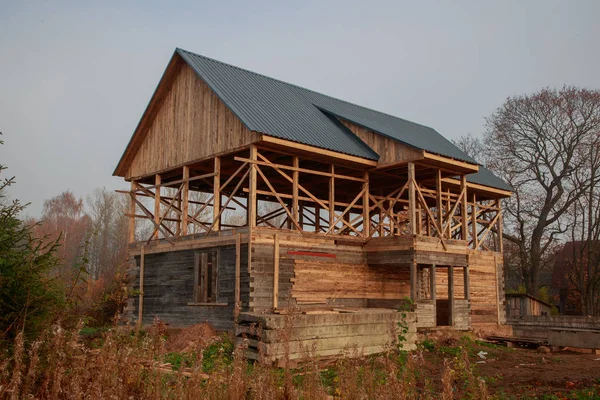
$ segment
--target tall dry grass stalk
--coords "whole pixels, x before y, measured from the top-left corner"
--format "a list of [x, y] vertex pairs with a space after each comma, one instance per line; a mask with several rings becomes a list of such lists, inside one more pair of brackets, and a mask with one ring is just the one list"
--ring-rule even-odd
[[[426, 362], [419, 350], [410, 353], [400, 352], [391, 346], [386, 353], [378, 356], [363, 357], [359, 348], [346, 349], [346, 356], [324, 368], [314, 349], [302, 349], [311, 360], [293, 368], [290, 362], [282, 368], [250, 362], [243, 357], [248, 342], [242, 342], [229, 354], [218, 353], [210, 370], [206, 369], [204, 353], [212, 346], [220, 347], [220, 342], [207, 342], [192, 351], [196, 355], [187, 357], [177, 371], [164, 367], [165, 351], [165, 325], [156, 320], [154, 325], [147, 331], [134, 332], [123, 328], [115, 328], [105, 331], [99, 341], [85, 345], [79, 333], [80, 326], [73, 330], [64, 330], [57, 324], [37, 341], [26, 347], [21, 335], [16, 337], [11, 356], [0, 360], [0, 398], [19, 399], [29, 398], [44, 399], [200, 399], [327, 399], [331, 398], [352, 399], [427, 399], [438, 398], [451, 399], [463, 396], [470, 398], [487, 398], [487, 389], [484, 382], [476, 376], [465, 352], [445, 364], [435, 390], [431, 380], [423, 374]], [[289, 324], [293, 326], [293, 315]]]

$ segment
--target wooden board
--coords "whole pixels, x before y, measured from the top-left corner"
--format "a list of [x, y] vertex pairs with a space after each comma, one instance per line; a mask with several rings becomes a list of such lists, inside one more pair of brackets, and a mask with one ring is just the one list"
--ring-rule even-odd
[[260, 134], [250, 131], [216, 95], [203, 81], [199, 79], [191, 68], [185, 63], [174, 78], [171, 88], [158, 109], [154, 118], [144, 129], [148, 129], [144, 139], [139, 146], [128, 170], [127, 178], [141, 177], [214, 155], [221, 154], [250, 144], [260, 140]]

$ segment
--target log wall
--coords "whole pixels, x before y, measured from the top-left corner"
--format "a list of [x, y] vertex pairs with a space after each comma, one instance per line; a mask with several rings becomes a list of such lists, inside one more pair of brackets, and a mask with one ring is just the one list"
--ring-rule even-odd
[[[146, 255], [144, 263], [143, 314], [143, 325], [151, 325], [155, 317], [173, 326], [180, 327], [205, 322], [212, 324], [217, 330], [233, 330], [234, 310], [235, 261], [236, 255], [234, 246], [223, 247], [203, 249], [201, 251], [218, 251], [219, 265], [217, 275], [217, 297], [215, 305], [190, 305], [194, 300], [194, 261], [196, 250], [191, 250], [150, 254]], [[249, 298], [249, 276], [247, 272], [247, 245], [241, 245], [241, 272], [240, 277], [242, 310], [248, 308]], [[140, 257], [136, 256], [133, 268], [129, 272], [130, 285], [135, 289], [139, 290], [140, 266]], [[131, 301], [130, 307], [131, 323], [136, 321], [138, 314], [139, 300], [136, 295]]]

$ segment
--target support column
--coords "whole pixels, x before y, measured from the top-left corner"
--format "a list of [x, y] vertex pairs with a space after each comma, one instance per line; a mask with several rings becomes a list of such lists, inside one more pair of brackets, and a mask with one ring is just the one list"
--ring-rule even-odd
[[142, 243], [140, 251], [140, 270], [139, 285], [138, 316], [137, 327], [138, 331], [142, 326], [143, 316], [144, 287], [145, 265], [145, 245]]
[[461, 199], [457, 199], [461, 202], [461, 224], [462, 222], [461, 231], [461, 240], [468, 240], [468, 204], [467, 189], [466, 191], [467, 185], [466, 176], [462, 174], [461, 179], [461, 192], [463, 195]]
[[188, 235], [188, 226], [189, 204], [189, 167], [184, 165], [183, 170], [183, 177], [182, 202], [180, 218], [181, 225], [180, 230], [182, 236]]
[[274, 260], [274, 264], [273, 287], [273, 309], [278, 309], [279, 285], [279, 242], [278, 235], [274, 233], [274, 250], [273, 254]]
[[501, 200], [497, 198], [497, 205], [499, 216], [497, 223], [497, 231], [498, 249], [500, 253], [503, 253], [503, 215], [502, 211]]
[[[221, 200], [220, 176], [221, 168], [221, 161], [220, 157], [215, 157], [214, 162], [214, 171], [215, 175], [213, 179], [213, 219], [214, 225], [213, 230], [218, 231], [220, 230], [221, 220], [220, 222]], [[253, 167], [254, 174], [256, 177], [256, 173]]]
[[472, 233], [473, 249], [476, 250], [479, 246], [478, 242], [477, 221], [477, 204], [476, 195], [477, 194], [473, 193], [472, 198], [471, 219], [472, 217]]
[[[257, 173], [255, 167], [255, 163], [250, 163], [249, 182], [249, 188], [247, 206], [248, 226], [250, 229], [256, 227], [257, 199], [256, 195], [257, 177]], [[250, 145], [250, 160], [254, 162], [257, 160], [257, 150], [255, 145]]]
[[[293, 180], [292, 195], [292, 215], [299, 226], [303, 229], [303, 227], [301, 222], [299, 201], [298, 196], [299, 198], [299, 190], [298, 186], [299, 182], [299, 170], [298, 172], [299, 164], [299, 156], [293, 156], [293, 165], [294, 169], [292, 175]], [[292, 224], [292, 229], [297, 229], [295, 224]]]
[[[157, 227], [160, 223], [160, 215], [161, 193], [161, 177], [159, 174], [155, 174], [155, 193], [154, 216], [154, 220]], [[155, 232], [153, 238], [158, 240], [159, 236], [159, 229], [155, 229]]]
[[364, 190], [362, 202], [363, 204], [363, 237], [368, 238], [370, 235], [370, 229], [371, 225], [370, 221], [369, 198], [369, 174], [365, 170], [363, 178], [366, 180], [363, 184], [363, 188]]
[[415, 216], [416, 204], [415, 181], [415, 165], [411, 161], [408, 165], [409, 194], [409, 227], [411, 235], [416, 235], [416, 225]]
[[335, 220], [335, 176], [334, 178], [335, 169], [333, 163], [331, 166], [331, 175], [329, 185], [329, 230], [334, 233], [333, 225]]
[[417, 298], [417, 268], [417, 264], [414, 260], [410, 265], [410, 294], [411, 298], [415, 303], [418, 299]]
[[436, 200], [437, 216], [439, 229], [437, 229], [439, 237], [443, 237], [444, 235], [442, 227], [443, 227], [443, 214], [442, 191], [442, 181], [441, 170], [438, 168], [436, 178]]
[[450, 326], [454, 326], [454, 275], [453, 266], [449, 266], [448, 269], [448, 318]]
[[236, 235], [236, 250], [235, 273], [235, 283], [234, 298], [235, 302], [234, 307], [234, 318], [238, 315], [241, 307], [240, 300], [240, 294], [241, 290], [240, 286], [241, 258], [241, 233], [238, 232]]
[[321, 222], [320, 217], [321, 207], [318, 205], [316, 205], [315, 208], [315, 232], [318, 233], [320, 232], [321, 228]]
[[433, 305], [433, 325], [437, 327], [437, 305], [436, 282], [436, 264], [431, 265], [430, 278], [430, 288], [431, 298]]
[[132, 180], [131, 183], [130, 193], [129, 206], [129, 214], [130, 212], [129, 220], [128, 239], [129, 243], [135, 242], [135, 224], [136, 204], [135, 199], [136, 201], [136, 189], [137, 189], [135, 181]]
[[464, 299], [469, 301], [470, 297], [470, 283], [469, 268], [467, 267], [463, 267], [464, 287]]

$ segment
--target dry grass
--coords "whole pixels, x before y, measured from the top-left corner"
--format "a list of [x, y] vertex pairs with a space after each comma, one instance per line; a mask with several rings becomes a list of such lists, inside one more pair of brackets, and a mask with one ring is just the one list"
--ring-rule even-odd
[[[48, 399], [199, 399], [326, 399], [331, 398], [354, 399], [436, 399], [442, 390], [442, 398], [449, 399], [465, 395], [470, 398], [486, 398], [485, 384], [473, 374], [466, 353], [445, 364], [443, 371], [436, 380], [422, 374], [424, 359], [420, 350], [409, 353], [399, 352], [391, 349], [385, 354], [373, 357], [360, 357], [360, 352], [355, 349], [337, 362], [326, 367], [317, 361], [307, 362], [297, 369], [277, 368], [249, 362], [243, 357], [244, 345], [234, 348], [226, 337], [198, 341], [199, 345], [185, 348], [187, 352], [170, 353], [165, 348], [165, 326], [159, 322], [146, 332], [137, 333], [121, 328], [108, 329], [96, 341], [84, 342], [80, 333], [81, 326], [71, 332], [56, 325], [38, 341], [25, 347], [21, 336], [17, 337], [12, 350], [0, 359], [0, 398], [17, 399], [27, 398]], [[187, 342], [186, 335], [179, 335], [180, 346]], [[164, 364], [167, 358], [172, 360], [171, 364]]]

